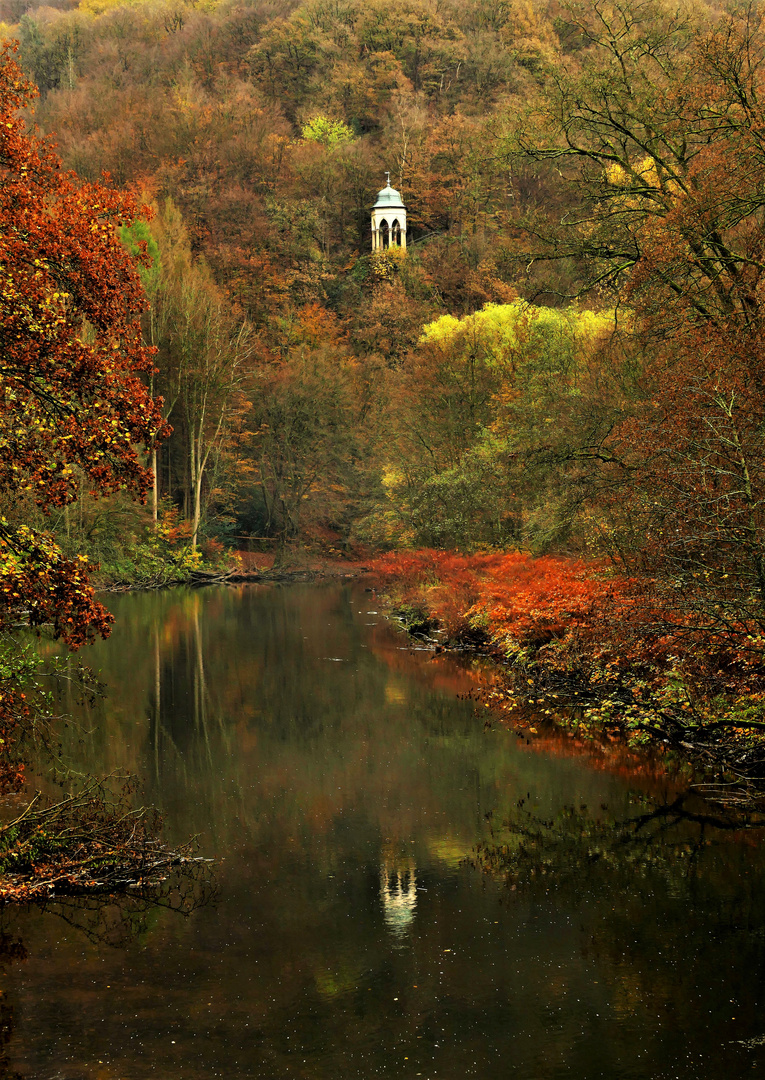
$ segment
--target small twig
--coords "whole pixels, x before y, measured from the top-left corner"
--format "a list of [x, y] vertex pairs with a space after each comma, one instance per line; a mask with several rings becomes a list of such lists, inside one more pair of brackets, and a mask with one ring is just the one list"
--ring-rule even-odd
[[30, 812], [35, 803], [38, 801], [41, 796], [41, 792], [39, 790], [20, 816], [4, 826], [0, 827], [0, 833], [5, 833], [17, 825], [25, 819]]

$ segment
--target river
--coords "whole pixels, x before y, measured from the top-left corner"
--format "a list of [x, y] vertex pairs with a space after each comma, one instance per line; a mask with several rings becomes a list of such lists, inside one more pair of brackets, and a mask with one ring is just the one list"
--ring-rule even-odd
[[99, 774], [127, 769], [143, 778], [143, 798], [161, 806], [170, 840], [198, 835], [201, 854], [215, 858], [213, 899], [189, 912], [111, 902], [3, 912], [0, 1074], [32, 1080], [143, 1080], [150, 1077], [280, 1080], [447, 1080], [509, 1078], [528, 1080], [735, 1080], [765, 1072], [765, 867], [759, 833], [702, 822], [703, 804], [682, 799], [679, 785], [622, 754], [576, 752], [567, 736], [528, 738], [485, 723], [485, 710], [469, 698], [470, 676], [457, 658], [420, 652], [383, 617], [374, 595], [357, 586], [335, 584], [178, 591], [115, 598], [115, 633], [86, 657], [104, 682], [104, 696], [86, 707], [69, 702], [78, 719], [65, 735], [67, 755]]

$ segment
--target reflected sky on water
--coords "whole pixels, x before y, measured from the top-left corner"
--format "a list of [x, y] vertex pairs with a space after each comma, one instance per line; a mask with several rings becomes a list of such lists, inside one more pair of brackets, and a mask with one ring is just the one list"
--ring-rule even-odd
[[172, 840], [198, 834], [201, 852], [218, 859], [216, 900], [187, 916], [160, 909], [136, 912], [121, 903], [3, 914], [4, 1074], [68, 1080], [158, 1077], [367, 1080], [376, 1077], [656, 1080], [733, 1080], [765, 1073], [765, 894], [759, 834], [688, 820], [677, 786], [613, 756], [574, 754], [563, 735], [541, 750], [506, 730], [484, 729], [484, 712], [466, 697], [470, 676], [455, 658], [413, 652], [408, 641], [383, 619], [372, 593], [335, 584], [172, 592], [118, 597], [114, 636], [89, 652], [107, 690], [66, 733], [67, 753], [94, 772], [129, 769], [145, 778], [144, 798], [160, 805]]

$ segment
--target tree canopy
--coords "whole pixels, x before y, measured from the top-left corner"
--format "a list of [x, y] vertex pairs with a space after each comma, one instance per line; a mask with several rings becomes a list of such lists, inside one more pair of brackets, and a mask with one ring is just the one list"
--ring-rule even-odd
[[52, 622], [55, 631], [74, 647], [108, 626], [108, 617], [87, 585], [87, 559], [65, 559], [50, 536], [27, 527], [20, 511], [27, 501], [46, 509], [75, 501], [82, 481], [101, 494], [124, 488], [141, 498], [150, 478], [139, 458], [138, 445], [150, 446], [167, 432], [159, 407], [150, 399], [143, 377], [153, 369], [152, 353], [143, 344], [139, 319], [145, 303], [137, 268], [116, 232], [140, 213], [134, 197], [98, 184], [82, 183], [65, 171], [48, 143], [26, 129], [22, 111], [35, 95], [6, 44], [0, 58], [0, 272], [2, 276], [3, 323], [0, 332], [0, 494], [4, 510], [0, 522], [0, 628], [22, 617], [33, 625]]

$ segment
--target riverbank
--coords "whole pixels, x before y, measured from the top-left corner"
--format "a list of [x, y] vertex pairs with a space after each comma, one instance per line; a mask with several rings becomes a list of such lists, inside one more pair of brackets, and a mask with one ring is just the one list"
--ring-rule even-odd
[[290, 552], [286, 558], [273, 553], [257, 553], [237, 551], [218, 558], [180, 567], [172, 564], [143, 575], [139, 573], [130, 577], [103, 575], [97, 585], [99, 591], [112, 593], [167, 588], [183, 585], [195, 587], [216, 584], [232, 584], [266, 582], [309, 582], [324, 579], [351, 579], [367, 574], [370, 562], [351, 558], [344, 560], [325, 557], [308, 551]]
[[370, 578], [386, 596], [393, 615], [410, 631], [438, 649], [478, 650], [490, 656], [498, 666], [501, 682], [485, 692], [485, 699], [506, 723], [523, 728], [543, 721], [587, 734], [622, 738], [632, 746], [650, 746], [693, 764], [704, 773], [699, 785], [707, 797], [730, 806], [765, 807], [765, 683], [760, 639], [742, 627], [735, 633], [714, 633], [655, 581], [620, 578], [601, 565], [551, 557], [537, 559], [523, 553], [464, 556], [425, 550], [387, 555], [372, 562]]

